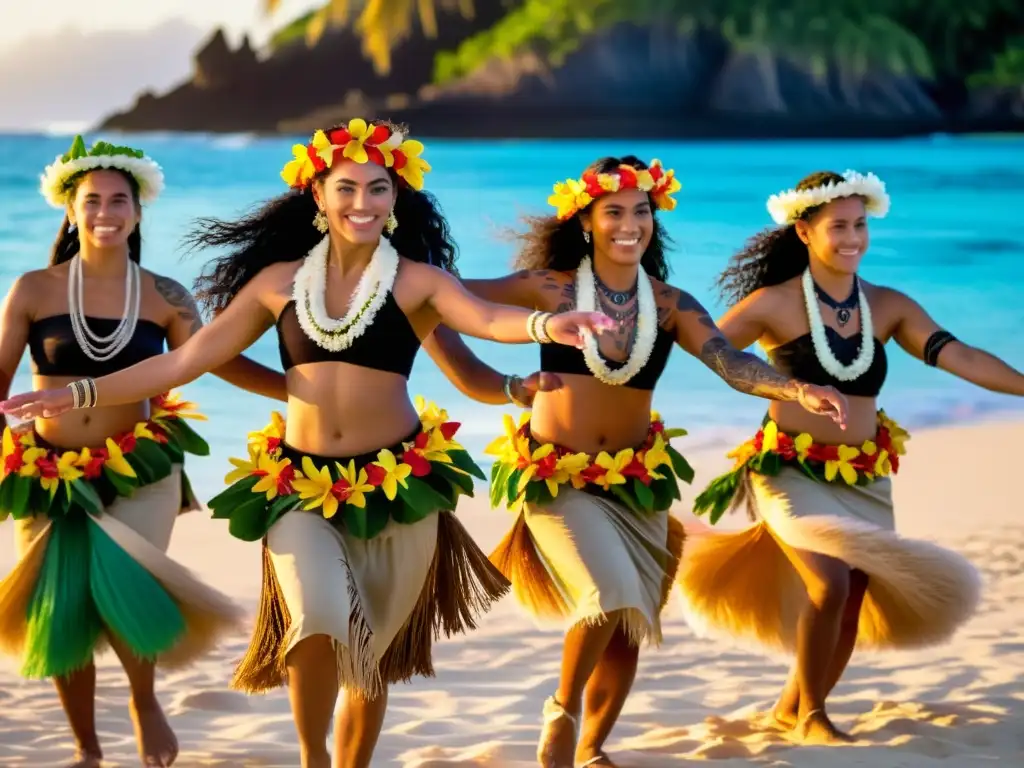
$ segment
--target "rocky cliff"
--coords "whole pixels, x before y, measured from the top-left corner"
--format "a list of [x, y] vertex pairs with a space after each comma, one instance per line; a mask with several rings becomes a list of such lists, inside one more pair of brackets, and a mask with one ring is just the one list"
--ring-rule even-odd
[[261, 62], [247, 43], [232, 52], [218, 31], [196, 55], [193, 78], [165, 95], [144, 94], [132, 108], [105, 119], [103, 129], [304, 133], [354, 116], [387, 117], [410, 124], [418, 135], [516, 137], [605, 137], [625, 135], [735, 137], [778, 136], [888, 136], [931, 132], [1024, 131], [1024, 88], [967, 89], [961, 84], [936, 85], [882, 71], [854, 72], [831, 60], [806, 66], [774, 53], [736, 50], [714, 32], [683, 34], [672, 29], [623, 23], [593, 35], [556, 67], [529, 53], [491, 62], [466, 77], [441, 87], [431, 85], [434, 56], [494, 23], [504, 11], [497, 2], [470, 21], [453, 15], [433, 41], [417, 33], [395, 50], [391, 73], [379, 77], [361, 53], [358, 39], [348, 30], [332, 30], [313, 49], [295, 41]]

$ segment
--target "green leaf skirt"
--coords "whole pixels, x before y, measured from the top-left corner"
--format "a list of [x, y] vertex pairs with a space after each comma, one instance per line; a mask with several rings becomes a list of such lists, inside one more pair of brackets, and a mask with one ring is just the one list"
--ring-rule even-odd
[[[130, 504], [139, 490], [168, 480], [187, 454], [208, 455], [208, 444], [176, 414], [157, 407], [153, 419], [137, 424], [132, 431], [109, 438], [103, 447], [62, 450], [49, 445], [32, 432], [4, 431], [2, 479], [0, 483], [0, 520], [11, 517], [19, 522], [19, 534], [36, 537], [26, 546], [17, 566], [0, 584], [0, 648], [22, 657], [22, 673], [28, 677], [42, 678], [65, 675], [89, 664], [104, 632], [112, 633], [141, 658], [152, 660], [172, 650], [187, 631], [181, 601], [118, 540], [125, 536], [137, 550], [140, 537], [121, 523], [104, 520], [107, 508], [116, 502]], [[186, 475], [181, 471], [181, 494], [174, 493], [175, 516], [191, 493]], [[212, 601], [227, 611], [227, 603], [215, 594]], [[153, 509], [153, 515], [168, 514], [167, 510]], [[179, 583], [193, 586], [186, 576]]]

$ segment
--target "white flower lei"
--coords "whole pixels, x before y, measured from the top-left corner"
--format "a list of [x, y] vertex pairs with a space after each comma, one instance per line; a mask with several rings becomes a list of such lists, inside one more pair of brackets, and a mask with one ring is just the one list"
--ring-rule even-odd
[[864, 197], [866, 201], [866, 209], [869, 214], [881, 218], [887, 214], [890, 206], [890, 200], [884, 183], [874, 173], [861, 174], [852, 170], [848, 170], [843, 173], [844, 181], [839, 183], [831, 182], [809, 189], [800, 190], [792, 189], [771, 196], [767, 202], [767, 208], [774, 221], [781, 226], [796, 221], [803, 212], [810, 208], [827, 203], [835, 199], [856, 196]]
[[325, 236], [307, 255], [295, 275], [293, 293], [298, 321], [304, 333], [320, 347], [335, 352], [348, 348], [373, 322], [394, 284], [399, 262], [398, 254], [386, 238], [381, 238], [377, 248], [362, 275], [350, 301], [348, 310], [343, 318], [337, 319], [329, 316], [326, 306], [326, 282], [328, 262], [329, 238]]
[[[623, 368], [612, 370], [605, 363], [600, 354], [598, 343], [593, 333], [588, 330], [583, 331], [584, 345], [583, 354], [587, 367], [597, 379], [608, 385], [624, 385], [631, 379], [647, 364], [655, 344], [658, 326], [657, 311], [653, 288], [649, 276], [641, 270], [642, 279], [638, 279], [638, 291], [637, 340]], [[576, 302], [578, 311], [595, 311], [597, 304], [596, 285], [590, 258], [584, 257], [576, 272]]]
[[834, 355], [828, 341], [825, 324], [819, 308], [812, 275], [809, 266], [803, 273], [802, 284], [805, 302], [815, 354], [823, 369], [839, 381], [853, 381], [867, 372], [873, 362], [875, 347], [871, 314], [869, 304], [858, 280], [858, 291], [861, 333], [861, 345], [857, 356], [848, 367], [843, 365]]

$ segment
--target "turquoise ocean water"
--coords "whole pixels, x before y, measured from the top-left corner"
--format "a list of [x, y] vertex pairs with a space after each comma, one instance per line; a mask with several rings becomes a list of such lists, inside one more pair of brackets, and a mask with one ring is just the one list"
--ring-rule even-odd
[[[439, 197], [460, 248], [459, 266], [464, 276], [497, 276], [509, 271], [513, 247], [499, 235], [522, 214], [544, 212], [552, 182], [575, 175], [598, 155], [631, 153], [662, 159], [683, 180], [677, 210], [662, 217], [678, 247], [671, 257], [672, 283], [693, 293], [717, 316], [723, 309], [711, 286], [731, 253], [751, 234], [770, 223], [764, 204], [765, 197], [817, 169], [874, 171], [886, 181], [893, 201], [890, 217], [871, 223], [872, 244], [862, 270], [868, 280], [905, 290], [959, 337], [996, 353], [1020, 369], [1024, 363], [1024, 138], [932, 138], [881, 142], [800, 142], [680, 143], [653, 141], [429, 142], [425, 155], [436, 169], [428, 177], [428, 187]], [[189, 286], [208, 254], [184, 255], [179, 243], [195, 216], [232, 216], [284, 190], [277, 172], [290, 156], [291, 140], [165, 135], [127, 137], [164, 165], [168, 187], [163, 197], [145, 212], [143, 264]], [[0, 289], [5, 293], [18, 273], [43, 266], [62, 217], [37, 192], [41, 168], [68, 147], [68, 137], [0, 135]], [[753, 428], [765, 410], [764, 401], [737, 394], [682, 351], [676, 350], [656, 393], [655, 405], [671, 424], [687, 427], [692, 434], [682, 446], [727, 445]], [[911, 427], [989, 417], [1020, 408], [1019, 400], [985, 392], [914, 361], [890, 343], [890, 376], [881, 402], [891, 414]], [[212, 420], [203, 430], [212, 445], [212, 458], [193, 462], [190, 470], [204, 498], [215, 493], [231, 455], [244, 455], [245, 432], [264, 426], [274, 404], [237, 390], [209, 375], [185, 390]], [[411, 389], [441, 403], [463, 427], [459, 437], [477, 455], [497, 429], [504, 409], [477, 404], [461, 396], [422, 353], [413, 371]], [[471, 339], [472, 348], [501, 370], [526, 374], [539, 362], [535, 346], [503, 346]], [[267, 333], [249, 352], [254, 358], [279, 368], [275, 336]], [[17, 393], [31, 386], [27, 355], [11, 388]]]

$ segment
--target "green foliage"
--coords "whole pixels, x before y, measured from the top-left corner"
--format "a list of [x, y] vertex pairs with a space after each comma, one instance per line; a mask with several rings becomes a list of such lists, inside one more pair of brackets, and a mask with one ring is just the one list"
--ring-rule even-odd
[[276, 51], [296, 41], [305, 41], [308, 27], [320, 9], [315, 8], [296, 18], [273, 33], [269, 41], [271, 50]]
[[1024, 36], [1010, 41], [1005, 49], [996, 57], [990, 70], [973, 75], [969, 81], [969, 85], [976, 87], [992, 86], [1001, 87], [1012, 87], [1024, 85]]
[[[1024, 5], [1016, 0], [978, 0], [969, 4], [956, 0], [833, 0], [827, 4], [814, 0], [545, 0], [524, 0], [495, 26], [465, 40], [457, 50], [440, 54], [435, 63], [435, 80], [442, 83], [468, 74], [494, 57], [507, 58], [524, 51], [534, 51], [556, 66], [591, 34], [623, 22], [676, 28], [683, 34], [705, 29], [722, 35], [736, 50], [749, 53], [770, 52], [807, 64], [815, 75], [823, 76], [832, 61], [862, 73], [872, 68], [925, 78], [948, 77], [964, 78], [968, 73], [992, 67], [991, 77], [1000, 82], [1019, 81], [1021, 66], [1020, 44], [1008, 45], [1008, 36], [1024, 22]], [[1004, 48], [1008, 48], [993, 64], [991, 51]]]

